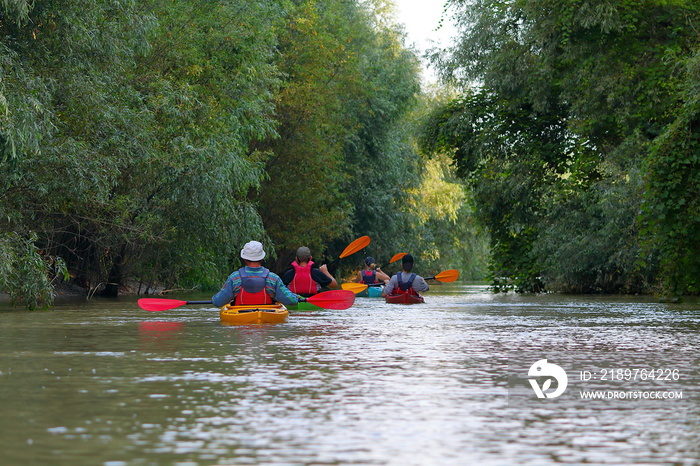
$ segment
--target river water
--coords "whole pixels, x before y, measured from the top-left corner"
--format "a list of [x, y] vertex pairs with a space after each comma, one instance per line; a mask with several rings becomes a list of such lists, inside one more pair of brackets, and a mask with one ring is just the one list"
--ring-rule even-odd
[[153, 314], [139, 309], [134, 299], [63, 302], [48, 312], [0, 311], [0, 465], [276, 465], [659, 464], [700, 465], [700, 337], [700, 304], [660, 304], [649, 298], [622, 297], [490, 295], [482, 286], [452, 284], [433, 287], [422, 306], [385, 305], [380, 299], [361, 298], [347, 311], [292, 312], [288, 324], [236, 327], [220, 325], [217, 309], [201, 304]]

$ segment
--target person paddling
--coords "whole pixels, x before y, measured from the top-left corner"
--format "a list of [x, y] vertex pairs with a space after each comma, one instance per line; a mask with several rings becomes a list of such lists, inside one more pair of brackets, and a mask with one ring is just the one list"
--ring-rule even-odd
[[376, 267], [376, 263], [373, 257], [369, 256], [364, 260], [364, 269], [358, 272], [357, 281], [360, 283], [369, 285], [382, 282], [387, 285], [391, 277], [385, 273], [378, 267]]
[[392, 277], [382, 292], [382, 297], [404, 293], [420, 296], [420, 292], [429, 291], [429, 286], [422, 277], [412, 272], [414, 261], [412, 255], [408, 254], [402, 258], [402, 270]]
[[338, 287], [337, 281], [329, 272], [326, 264], [319, 266], [313, 262], [310, 250], [308, 247], [303, 246], [298, 248], [295, 260], [284, 274], [282, 278], [283, 283], [288, 286], [291, 291], [305, 297], [313, 296], [319, 292], [321, 288], [326, 287], [334, 289]]
[[257, 241], [249, 241], [241, 251], [240, 256], [246, 265], [230, 275], [222, 288], [212, 299], [212, 303], [216, 306], [221, 307], [233, 301], [235, 305], [261, 305], [279, 302], [285, 305], [296, 305], [299, 301], [299, 296], [290, 291], [283, 283], [280, 277], [262, 266], [262, 261], [266, 255], [261, 243]]

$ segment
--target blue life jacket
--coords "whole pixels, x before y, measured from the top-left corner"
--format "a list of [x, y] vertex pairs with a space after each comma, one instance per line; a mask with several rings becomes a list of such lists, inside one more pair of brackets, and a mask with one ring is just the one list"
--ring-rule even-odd
[[376, 271], [372, 271], [368, 275], [367, 270], [363, 270], [362, 273], [362, 279], [365, 284], [370, 284], [375, 283], [377, 282], [376, 277]]
[[262, 276], [248, 276], [244, 267], [238, 270], [241, 278], [241, 292], [235, 297], [235, 305], [257, 305], [272, 304], [273, 300], [266, 291], [266, 280], [270, 272], [264, 267]]
[[401, 278], [403, 272], [398, 272], [397, 275], [398, 288], [404, 293], [417, 294], [414, 289], [413, 291], [412, 284], [416, 277], [416, 273], [412, 273], [407, 281], [403, 282]]

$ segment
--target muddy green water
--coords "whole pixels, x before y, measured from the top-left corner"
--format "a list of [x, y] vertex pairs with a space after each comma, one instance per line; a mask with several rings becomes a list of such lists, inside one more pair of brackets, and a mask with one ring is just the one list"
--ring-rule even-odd
[[[700, 304], [659, 304], [648, 298], [492, 295], [477, 285], [442, 285], [426, 293], [426, 304], [411, 306], [388, 305], [377, 299], [359, 298], [349, 311], [293, 312], [288, 323], [271, 326], [221, 326], [216, 308], [195, 305], [155, 314], [138, 309], [135, 299], [62, 303], [50, 312], [0, 311], [0, 465], [282, 465], [655, 464], [700, 465]], [[543, 359], [562, 368], [569, 382], [563, 395], [548, 399], [561, 380], [527, 375]], [[540, 400], [529, 380], [534, 380], [546, 397]], [[603, 399], [583, 399], [583, 393], [602, 393]]]

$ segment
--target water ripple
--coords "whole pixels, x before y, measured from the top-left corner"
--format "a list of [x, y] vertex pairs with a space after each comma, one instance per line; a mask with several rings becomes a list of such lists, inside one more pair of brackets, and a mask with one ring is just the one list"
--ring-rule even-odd
[[[662, 305], [647, 298], [492, 295], [481, 287], [453, 285], [427, 292], [426, 305], [392, 306], [375, 299], [361, 298], [347, 311], [294, 312], [286, 325], [235, 327], [219, 325], [217, 309], [191, 307], [145, 316], [128, 303], [108, 308], [66, 308], [50, 314], [0, 314], [0, 397], [14, 401], [4, 406], [0, 437], [5, 464], [194, 464], [198, 465], [271, 464], [453, 465], [458, 464], [700, 464], [700, 377], [697, 372], [699, 353], [700, 305]], [[572, 395], [587, 384], [574, 378], [578, 372], [608, 370], [614, 368], [679, 368], [679, 380], [626, 380], [611, 384], [617, 390], [683, 390], [682, 400], [581, 400]], [[544, 357], [565, 367], [570, 377], [568, 392], [555, 403], [538, 403], [527, 382], [527, 367]]]

